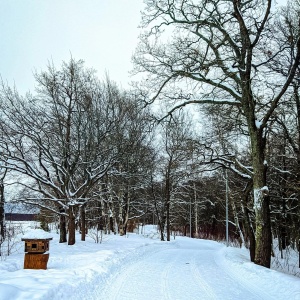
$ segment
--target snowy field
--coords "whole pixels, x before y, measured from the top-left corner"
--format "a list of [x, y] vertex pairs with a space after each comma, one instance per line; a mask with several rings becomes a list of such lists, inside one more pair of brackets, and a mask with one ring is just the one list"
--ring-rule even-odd
[[88, 237], [86, 242], [81, 242], [78, 235], [76, 245], [58, 244], [58, 235], [53, 231], [53, 239], [50, 243], [48, 270], [23, 270], [24, 254], [24, 242], [15, 242], [19, 250], [11, 255], [0, 261], [0, 300], [37, 299], [49, 300], [60, 299], [103, 299], [127, 300], [168, 299], [172, 300], [215, 299], [229, 300], [240, 299], [279, 299], [300, 300], [300, 278], [254, 265], [249, 260], [248, 250], [229, 247], [213, 241], [191, 239], [186, 237], [178, 237], [170, 242], [160, 242], [154, 226], [148, 226], [144, 234], [129, 234], [125, 237], [114, 235], [103, 236], [102, 243], [95, 243], [94, 238]]

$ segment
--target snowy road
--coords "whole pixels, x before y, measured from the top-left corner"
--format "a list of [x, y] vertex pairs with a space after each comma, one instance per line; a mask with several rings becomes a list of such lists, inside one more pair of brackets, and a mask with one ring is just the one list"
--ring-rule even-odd
[[272, 299], [281, 300], [300, 300], [300, 278], [258, 266], [250, 262], [248, 250], [231, 247], [213, 241], [178, 237], [170, 242], [159, 242], [157, 230], [149, 224], [146, 234], [129, 234], [123, 237], [112, 235], [105, 236], [101, 244], [95, 243], [93, 238], [81, 243], [79, 233], [76, 245], [69, 246], [65, 243], [59, 243], [59, 235], [53, 232], [54, 238], [51, 244], [50, 257], [47, 270], [33, 270], [23, 269], [24, 255], [22, 251], [10, 256], [4, 261], [0, 260], [0, 300], [98, 300], [137, 300], [141, 299], [162, 300], [166, 299], [175, 300], [196, 300], [201, 299], [208, 300], [215, 299], [246, 300], [256, 299], [268, 300]]
[[182, 243], [176, 243], [176, 247], [164, 248], [150, 254], [145, 255], [136, 260], [127, 263], [118, 273], [113, 276], [106, 285], [105, 289], [95, 291], [95, 299], [121, 300], [157, 299], [181, 300], [190, 299], [220, 299], [224, 300], [243, 299], [251, 300], [264, 299], [273, 299], [265, 290], [265, 286], [259, 286], [251, 284], [240, 274], [227, 268], [222, 259], [218, 251], [222, 246], [216, 243], [214, 244], [210, 241], [199, 243], [199, 241], [187, 239]]

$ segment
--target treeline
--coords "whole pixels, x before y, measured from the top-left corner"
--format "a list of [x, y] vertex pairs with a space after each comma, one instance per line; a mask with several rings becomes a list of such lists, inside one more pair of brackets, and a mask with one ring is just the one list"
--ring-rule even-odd
[[[253, 204], [250, 208], [254, 213], [254, 225], [246, 210], [242, 211], [246, 219], [250, 243], [251, 260], [260, 265], [270, 268], [273, 238], [280, 230], [274, 233], [274, 199], [279, 199], [286, 215], [287, 210], [298, 218], [299, 193], [297, 189], [299, 182], [299, 78], [300, 43], [299, 35], [300, 5], [299, 0], [287, 1], [287, 5], [276, 10], [272, 7], [275, 1], [253, 0], [248, 1], [230, 0], [215, 0], [159, 1], [147, 1], [142, 24], [145, 29], [133, 59], [136, 73], [144, 72], [147, 76], [142, 86], [146, 92], [144, 102], [150, 104], [161, 101], [170, 104], [165, 116], [171, 117], [175, 112], [189, 105], [205, 107], [205, 112], [211, 120], [215, 120], [214, 128], [221, 139], [222, 143], [217, 145], [214, 139], [211, 143], [213, 151], [212, 161], [223, 164], [237, 175], [249, 182], [244, 190], [244, 198], [248, 197], [250, 190]], [[276, 171], [281, 183], [284, 187], [279, 197], [275, 194], [274, 198], [272, 187], [278, 188], [278, 182], [273, 182], [271, 174]], [[282, 146], [280, 154], [273, 152], [278, 144]], [[291, 162], [295, 169], [285, 169]], [[280, 162], [284, 164], [284, 169], [276, 165]]]
[[[150, 30], [142, 36], [134, 58], [135, 72], [146, 72], [147, 78], [129, 91], [122, 90], [108, 78], [101, 82], [92, 70], [85, 68], [82, 61], [71, 60], [58, 69], [50, 65], [46, 71], [35, 75], [37, 83], [36, 93], [24, 96], [2, 83], [0, 106], [1, 213], [3, 209], [5, 183], [14, 184], [23, 187], [14, 199], [39, 207], [44, 217], [53, 216], [59, 224], [61, 242], [75, 243], [75, 230], [80, 229], [84, 241], [87, 230], [94, 228], [123, 235], [137, 223], [154, 223], [159, 225], [162, 240], [170, 240], [173, 231], [199, 238], [225, 239], [226, 209], [228, 204], [229, 238], [250, 248], [251, 261], [270, 268], [273, 240], [277, 239], [281, 251], [289, 247], [299, 250], [300, 200], [300, 124], [299, 71], [300, 51], [299, 28], [299, 1], [293, 1], [278, 12], [271, 12], [271, 0], [231, 1], [189, 1], [147, 1], [147, 9], [143, 16], [143, 25]], [[173, 27], [175, 35], [164, 40], [163, 26]], [[0, 223], [2, 232], [3, 218]]]

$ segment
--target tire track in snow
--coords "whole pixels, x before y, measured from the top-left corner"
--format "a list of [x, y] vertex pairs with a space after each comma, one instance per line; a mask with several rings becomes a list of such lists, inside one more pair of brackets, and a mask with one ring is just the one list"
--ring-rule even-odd
[[167, 267], [164, 271], [162, 275], [164, 282], [164, 299], [174, 300], [178, 299], [182, 300], [182, 295], [190, 299], [197, 299], [214, 300], [218, 299], [212, 288], [211, 288], [201, 276], [196, 266], [196, 261], [195, 257], [199, 254], [198, 250], [192, 249], [175, 249], [168, 251], [170, 255], [168, 255]]
[[154, 299], [161, 300], [196, 299], [215, 300], [219, 299], [228, 300], [244, 299], [253, 300], [263, 299], [265, 300], [273, 298], [253, 284], [246, 282], [247, 278], [240, 278], [244, 275], [231, 270], [232, 266], [220, 257], [219, 249], [206, 247], [200, 248], [191, 242], [188, 245], [184, 244], [183, 247], [174, 248], [175, 245], [169, 244], [170, 247], [161, 247], [155, 251], [146, 251], [140, 256], [131, 258], [129, 261], [125, 261], [123, 266], [115, 271], [107, 282], [105, 290], [98, 290], [98, 295], [92, 299], [123, 300], [150, 300]]
[[169, 290], [170, 292], [169, 282], [168, 282], [170, 270], [172, 269], [173, 262], [172, 260], [172, 263], [168, 262], [168, 267], [163, 270], [162, 275], [162, 293], [164, 296], [166, 300], [172, 300], [172, 297], [170, 295]]
[[[142, 269], [146, 267], [139, 261], [133, 264], [127, 265], [123, 267], [107, 282], [107, 286], [102, 293], [106, 300], [127, 299], [138, 299], [139, 293], [137, 289], [139, 285], [138, 279], [135, 275]], [[131, 285], [128, 287], [128, 283]], [[98, 299], [100, 298], [95, 298]]]
[[193, 273], [193, 277], [204, 290], [207, 296], [205, 299], [208, 299], [213, 300], [218, 299], [218, 298], [213, 289], [207, 283], [203, 278], [197, 266], [195, 255], [194, 254], [192, 261], [191, 266], [190, 264], [191, 270], [192, 275]]
[[[145, 292], [149, 287], [152, 288], [152, 292], [157, 290], [157, 283], [151, 286], [151, 279], [157, 279], [161, 277], [152, 275], [151, 271], [155, 271], [150, 269], [153, 268], [152, 260], [153, 261], [152, 257], [156, 255], [161, 252], [165, 251], [169, 247], [164, 247], [153, 251], [148, 251], [136, 259], [130, 261], [125, 263], [120, 270], [116, 273], [108, 280], [105, 288], [101, 292], [96, 295], [94, 299], [99, 299], [114, 300], [118, 299], [127, 300], [125, 299], [135, 300], [142, 299], [140, 300], [149, 299], [145, 297]], [[167, 295], [169, 300], [173, 298], [168, 297], [168, 290], [167, 281], [163, 284], [161, 282], [161, 285], [163, 296]], [[144, 276], [150, 278], [147, 282], [143, 282], [140, 280], [144, 278]], [[141, 284], [147, 285], [141, 288]], [[141, 276], [139, 276], [142, 272], [143, 276]], [[147, 273], [147, 270], [150, 270], [150, 272]], [[168, 276], [167, 272], [165, 276]], [[159, 299], [163, 299], [161, 296]], [[144, 274], [146, 271], [146, 276]]]
[[218, 261], [215, 253], [219, 250], [209, 249], [199, 249], [198, 253], [192, 258], [193, 264], [193, 270], [195, 277], [199, 279], [200, 284], [203, 284], [208, 294], [208, 297], [202, 299], [226, 299], [230, 300], [237, 299], [250, 299], [248, 300], [267, 299], [269, 300], [272, 299], [269, 294], [264, 297], [259, 293], [256, 293], [256, 288], [252, 286], [245, 285], [244, 282], [241, 282], [240, 274], [236, 274], [236, 276], [231, 276], [230, 271], [228, 271], [228, 266]]
[[[144, 300], [149, 299], [170, 300], [181, 299], [182, 293], [191, 299], [207, 299], [212, 300], [217, 299], [210, 287], [202, 280], [197, 271], [190, 261], [190, 258], [187, 258], [186, 249], [171, 249], [165, 248], [157, 252], [148, 254], [137, 261], [125, 266], [109, 280], [107, 288], [100, 295], [109, 300], [124, 299], [137, 300], [139, 299]], [[188, 257], [196, 256], [195, 250], [189, 251]], [[94, 299], [100, 299], [99, 297]]]
[[242, 276], [241, 275], [243, 274], [237, 274], [231, 270], [230, 266], [227, 265], [229, 264], [224, 263], [224, 260], [220, 259], [218, 254], [214, 254], [213, 257], [215, 264], [221, 268], [231, 279], [239, 283], [239, 285], [243, 287], [251, 293], [255, 298], [256, 299], [261, 299], [268, 300], [275, 299], [264, 291], [260, 289], [255, 285], [251, 284], [250, 281], [246, 281], [246, 279]]

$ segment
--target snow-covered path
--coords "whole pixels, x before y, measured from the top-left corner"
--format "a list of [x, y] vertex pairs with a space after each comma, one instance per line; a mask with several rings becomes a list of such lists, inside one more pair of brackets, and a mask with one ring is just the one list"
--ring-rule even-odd
[[105, 300], [137, 300], [141, 299], [162, 300], [166, 299], [175, 300], [196, 300], [200, 299], [209, 300], [217, 299], [244, 300], [258, 299], [267, 300], [273, 299], [280, 300], [300, 300], [300, 278], [255, 265], [249, 261], [249, 253], [247, 249], [227, 247], [223, 244], [212, 241], [179, 237], [169, 242], [161, 242], [158, 238], [157, 230], [149, 225], [146, 234], [129, 234], [123, 237], [112, 235], [104, 236], [101, 244], [97, 244], [89, 237], [86, 242], [81, 242], [79, 236], [75, 245], [69, 246], [65, 243], [59, 243], [59, 235], [54, 232], [50, 247], [50, 257], [47, 270], [23, 270], [24, 253], [23, 243], [20, 242], [20, 250], [5, 260], [0, 260], [0, 300]]
[[262, 281], [260, 285], [254, 285], [236, 270], [227, 269], [219, 250], [225, 246], [209, 241], [204, 241], [185, 239], [183, 243], [177, 242], [175, 247], [161, 249], [124, 265], [124, 267], [107, 282], [105, 289], [95, 290], [94, 295], [95, 299], [103, 299], [114, 300], [118, 299], [127, 300], [167, 299], [171, 300], [198, 299], [220, 299], [224, 300], [243, 299], [251, 300], [264, 299], [276, 299], [267, 292], [265, 283]]

